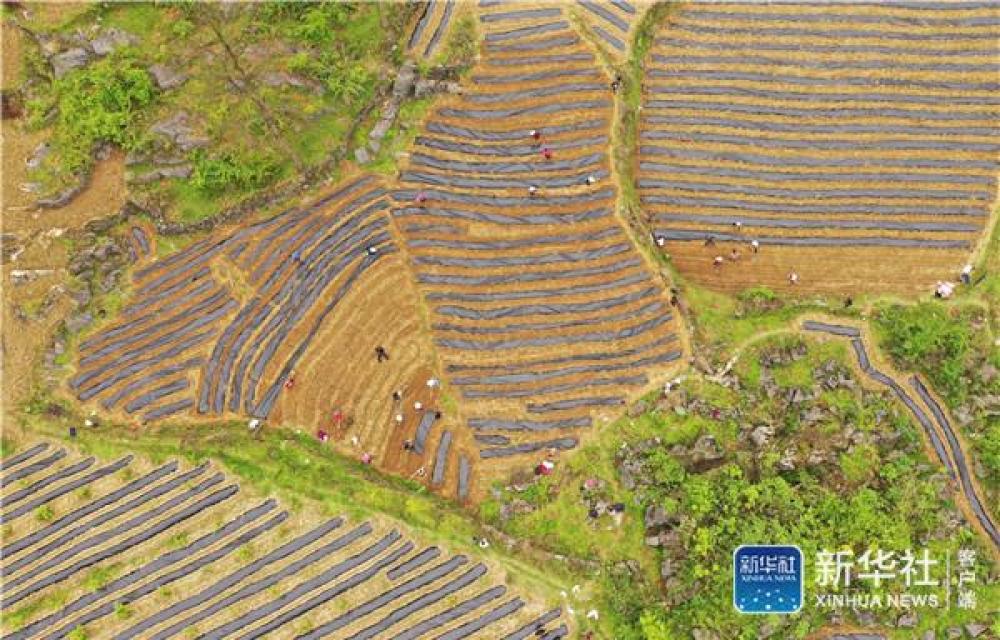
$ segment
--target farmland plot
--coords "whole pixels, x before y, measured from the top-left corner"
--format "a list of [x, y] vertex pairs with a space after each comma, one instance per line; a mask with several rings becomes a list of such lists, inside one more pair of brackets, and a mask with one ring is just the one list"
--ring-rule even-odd
[[[801, 287], [819, 291], [928, 291], [936, 280], [953, 279], [975, 248], [997, 199], [999, 53], [996, 47], [1000, 9], [984, 2], [898, 5], [694, 4], [675, 11], [659, 32], [647, 69], [640, 152], [640, 191], [650, 224], [681, 271], [721, 289], [735, 290], [758, 284], [787, 287], [787, 273], [797, 271]], [[729, 257], [735, 247], [744, 264], [713, 267], [713, 256]], [[760, 252], [751, 256], [751, 240], [759, 241]]]
[[615, 214], [616, 191], [608, 160], [612, 95], [592, 55], [572, 28], [562, 6], [484, 3], [479, 4], [485, 37], [483, 56], [462, 96], [445, 101], [431, 114], [402, 174], [393, 215], [401, 231], [421, 291], [430, 309], [434, 339], [444, 364], [446, 381], [457, 397], [466, 428], [442, 436], [435, 459], [445, 466], [443, 482], [458, 482], [459, 496], [469, 489], [466, 479], [500, 474], [512, 466], [534, 465], [548, 452], [571, 449], [599, 418], [619, 413], [626, 398], [667, 373], [682, 355], [670, 304]]
[[569, 634], [560, 612], [514, 594], [485, 563], [435, 547], [422, 547], [389, 524], [283, 511], [277, 502], [241, 495], [239, 487], [206, 464], [188, 469], [172, 461], [157, 466], [127, 457], [110, 464], [69, 454], [45, 443], [26, 449], [0, 462], [3, 491], [0, 495], [0, 516], [10, 535], [5, 535], [0, 572], [4, 578], [3, 631], [5, 638], [65, 637], [79, 627], [91, 637], [162, 639], [174, 637], [395, 638], [525, 638], [541, 627], [554, 639]]
[[[81, 401], [96, 401], [100, 409], [148, 421], [177, 415], [187, 418], [241, 416], [326, 429], [350, 430], [358, 447], [378, 452], [391, 434], [389, 409], [393, 391], [414, 385], [416, 371], [429, 369], [429, 342], [422, 338], [416, 298], [389, 227], [387, 189], [372, 177], [349, 180], [318, 202], [290, 210], [262, 222], [223, 232], [136, 271], [134, 297], [116, 321], [82, 342], [77, 373], [69, 383]], [[389, 359], [376, 357], [379, 346]]]

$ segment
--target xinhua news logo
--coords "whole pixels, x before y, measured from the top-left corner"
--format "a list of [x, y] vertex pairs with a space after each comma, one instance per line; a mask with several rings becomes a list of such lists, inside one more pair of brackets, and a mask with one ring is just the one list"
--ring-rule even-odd
[[792, 545], [742, 545], [736, 549], [733, 556], [734, 572], [733, 603], [738, 612], [748, 614], [788, 614], [797, 612], [802, 608], [804, 595], [803, 564], [803, 554], [799, 547]]

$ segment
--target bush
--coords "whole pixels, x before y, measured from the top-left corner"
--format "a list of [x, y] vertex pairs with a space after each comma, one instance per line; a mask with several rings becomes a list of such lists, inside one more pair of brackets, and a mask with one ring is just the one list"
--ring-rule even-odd
[[782, 302], [772, 290], [763, 286], [759, 286], [744, 290], [738, 296], [745, 314], [759, 314], [782, 307]]
[[193, 184], [198, 190], [211, 195], [216, 195], [230, 191], [243, 191], [262, 187], [268, 185], [280, 175], [280, 166], [274, 158], [260, 153], [239, 154], [232, 152], [225, 152], [219, 155], [211, 156], [203, 152], [197, 152], [194, 158], [194, 171], [191, 179]]
[[965, 386], [962, 380], [972, 341], [968, 325], [951, 317], [947, 309], [938, 303], [925, 302], [914, 306], [894, 305], [880, 309], [877, 322], [883, 334], [884, 345], [895, 358], [925, 374], [935, 387], [951, 398], [961, 400], [965, 395]]
[[113, 143], [127, 149], [133, 148], [137, 142], [136, 127], [132, 126], [137, 119], [142, 108], [152, 103], [155, 98], [155, 87], [149, 74], [126, 59], [117, 60], [109, 58], [69, 73], [54, 83], [54, 90], [58, 115], [53, 139], [64, 169], [73, 173], [90, 167], [92, 148], [100, 142]]

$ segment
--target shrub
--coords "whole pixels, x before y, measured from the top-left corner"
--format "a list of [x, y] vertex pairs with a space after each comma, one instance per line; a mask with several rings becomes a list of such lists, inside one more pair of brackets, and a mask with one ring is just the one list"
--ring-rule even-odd
[[242, 191], [266, 186], [280, 175], [280, 166], [275, 159], [262, 153], [255, 153], [238, 154], [234, 152], [226, 152], [212, 156], [200, 151], [194, 155], [194, 171], [191, 179], [193, 184], [198, 190], [208, 194], [216, 195], [230, 191]]
[[882, 331], [884, 345], [895, 358], [924, 373], [931, 381], [934, 386], [951, 398], [964, 399], [965, 392], [963, 380], [966, 360], [970, 350], [971, 336], [966, 324], [951, 317], [947, 309], [940, 304], [926, 302], [914, 306], [893, 305], [879, 310], [878, 325]]
[[54, 512], [50, 505], [43, 505], [37, 509], [35, 514], [36, 518], [39, 522], [48, 522], [52, 520], [54, 516]]
[[134, 147], [137, 142], [136, 128], [132, 126], [138, 117], [141, 109], [155, 100], [155, 88], [150, 75], [130, 60], [109, 58], [67, 74], [53, 84], [58, 113], [54, 135], [54, 140], [63, 168], [73, 173], [90, 167], [92, 147], [101, 142], [109, 142], [127, 149]]

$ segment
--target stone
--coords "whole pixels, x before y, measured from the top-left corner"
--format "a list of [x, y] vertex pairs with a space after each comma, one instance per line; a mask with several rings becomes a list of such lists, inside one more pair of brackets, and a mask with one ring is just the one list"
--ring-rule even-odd
[[710, 461], [715, 461], [724, 458], [724, 451], [711, 434], [704, 434], [697, 439], [692, 448], [691, 453], [692, 461], [696, 463]]
[[28, 169], [35, 169], [39, 167], [43, 161], [49, 154], [51, 150], [51, 145], [47, 142], [43, 142], [34, 149], [29, 157], [25, 161]]
[[129, 33], [114, 27], [110, 27], [105, 29], [99, 37], [90, 42], [91, 49], [99, 56], [104, 56], [109, 54], [118, 48], [135, 44], [139, 41], [136, 37]]
[[55, 55], [50, 58], [54, 73], [57, 78], [61, 78], [67, 73], [75, 69], [84, 67], [91, 60], [91, 54], [86, 50], [81, 47], [76, 47]]
[[209, 141], [206, 137], [198, 135], [192, 127], [188, 124], [189, 116], [186, 111], [179, 111], [171, 117], [153, 124], [150, 129], [152, 133], [160, 135], [168, 139], [184, 152], [207, 145]]
[[656, 505], [650, 505], [647, 509], [644, 516], [644, 524], [647, 530], [654, 530], [662, 528], [673, 523], [674, 519], [670, 516], [662, 506]]
[[911, 628], [915, 627], [918, 621], [918, 614], [914, 611], [908, 611], [897, 617], [896, 626], [900, 628]]
[[90, 325], [93, 321], [93, 316], [88, 312], [84, 312], [70, 317], [66, 320], [66, 329], [71, 333], [77, 333], [85, 327]]
[[183, 164], [174, 166], [158, 167], [147, 172], [135, 176], [131, 178], [131, 182], [141, 184], [151, 183], [159, 180], [168, 179], [182, 179], [190, 177], [193, 172], [193, 166], [190, 164]]
[[664, 557], [661, 563], [660, 570], [660, 577], [665, 580], [675, 576], [676, 570], [672, 558], [668, 557]]
[[628, 417], [632, 418], [636, 418], [644, 414], [648, 409], [648, 403], [644, 400], [640, 400], [628, 408], [627, 413]]
[[153, 77], [154, 81], [160, 90], [168, 90], [182, 85], [188, 79], [187, 75], [163, 64], [154, 64], [149, 68], [149, 72]]
[[961, 628], [957, 627], [948, 627], [946, 631], [948, 640], [957, 640], [962, 637], [962, 632]]
[[269, 71], [260, 77], [260, 81], [270, 87], [275, 87], [279, 88], [288, 87], [294, 87], [297, 89], [308, 89], [312, 91], [320, 91], [319, 85], [307, 79], [285, 71]]
[[762, 448], [766, 446], [774, 435], [775, 432], [773, 428], [765, 425], [757, 426], [751, 433], [750, 438], [752, 441], [758, 448]]
[[367, 164], [371, 159], [369, 152], [363, 147], [358, 147], [354, 153], [356, 161], [360, 164]]
[[36, 203], [40, 208], [59, 208], [64, 206], [70, 202], [83, 188], [83, 180], [67, 187], [61, 191], [51, 196], [39, 199]]
[[978, 638], [986, 632], [988, 628], [985, 624], [977, 623], [969, 623], [965, 625], [965, 630], [968, 635], [972, 638]]
[[10, 271], [9, 276], [12, 284], [20, 285], [35, 281], [39, 276], [46, 276], [54, 274], [54, 270], [50, 269], [38, 269], [26, 270], [16, 269]]
[[397, 102], [407, 97], [413, 89], [416, 78], [416, 70], [413, 63], [408, 62], [400, 68], [393, 85], [392, 94]]
[[863, 611], [855, 611], [855, 617], [859, 625], [863, 627], [869, 627], [875, 625], [875, 617], [873, 613], [864, 609]]
[[778, 469], [782, 471], [793, 471], [796, 469], [797, 461], [797, 452], [793, 449], [790, 448], [785, 450], [777, 465]]
[[936, 634], [934, 630], [926, 630], [922, 636], [922, 640], [936, 640]]
[[692, 640], [719, 640], [718, 634], [714, 631], [702, 628], [694, 628], [692, 631]]

